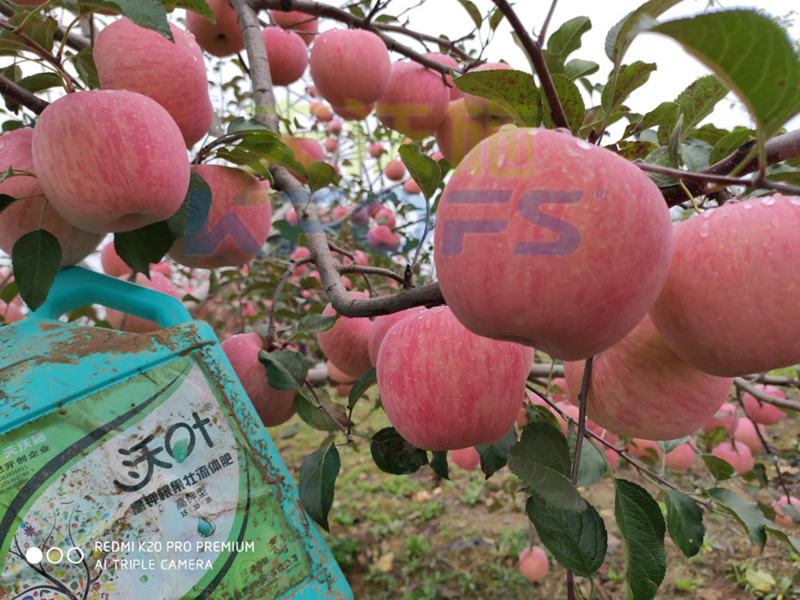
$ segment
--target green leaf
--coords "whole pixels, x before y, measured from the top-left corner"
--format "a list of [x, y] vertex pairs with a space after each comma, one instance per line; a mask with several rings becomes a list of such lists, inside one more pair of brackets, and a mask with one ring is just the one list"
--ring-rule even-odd
[[371, 446], [371, 454], [376, 464], [382, 471], [392, 474], [399, 475], [410, 474], [415, 472], [428, 463], [427, 453], [423, 450], [417, 448], [402, 438], [398, 432], [392, 427], [388, 427], [379, 431], [373, 436]]
[[[605, 453], [599, 448], [589, 439], [585, 437], [582, 448], [577, 485], [581, 487], [587, 487], [598, 481], [604, 477], [608, 469], [608, 464], [606, 458]], [[570, 452], [574, 455], [577, 437], [577, 431], [575, 427], [570, 427], [568, 437], [568, 441]]]
[[668, 123], [675, 123], [678, 117], [679, 107], [676, 102], [664, 102], [643, 116], [642, 120], [637, 123], [632, 123], [627, 126], [623, 136], [625, 138], [656, 126]]
[[572, 53], [581, 47], [581, 39], [582, 35], [589, 31], [592, 27], [590, 18], [584, 16], [580, 16], [571, 19], [562, 24], [550, 37], [547, 43], [547, 49], [550, 53], [559, 57], [564, 60]]
[[346, 426], [349, 422], [342, 406], [332, 401], [325, 389], [316, 389], [315, 392], [323, 408], [317, 402], [310, 393], [300, 389], [294, 399], [294, 407], [299, 417], [307, 424], [314, 429], [329, 432], [339, 431], [339, 425]]
[[356, 4], [349, 4], [348, 3], [347, 8], [351, 13], [360, 18], [364, 19], [366, 16], [361, 8]]
[[716, 481], [726, 481], [730, 479], [734, 476], [735, 472], [734, 468], [726, 461], [713, 455], [705, 454], [701, 454], [700, 456]]
[[337, 174], [335, 168], [326, 162], [316, 161], [311, 164], [308, 169], [308, 181], [310, 189], [312, 193], [329, 185], [336, 179]]
[[441, 478], [449, 480], [449, 471], [447, 459], [447, 451], [433, 451], [430, 465], [433, 471]]
[[43, 229], [39, 229], [28, 233], [18, 239], [12, 248], [12, 262], [14, 278], [22, 298], [31, 310], [37, 310], [45, 301], [61, 264], [62, 252], [58, 239], [51, 233]]
[[[728, 91], [715, 76], [709, 75], [700, 78], [691, 84], [679, 95], [675, 101], [678, 105], [678, 113], [683, 115], [683, 130], [681, 141], [685, 140], [695, 129], [700, 122], [712, 113], [716, 105], [727, 95]], [[667, 121], [659, 128], [659, 139], [667, 138], [666, 132], [671, 129], [676, 121]]]
[[376, 368], [371, 368], [352, 385], [349, 395], [348, 402], [348, 410], [352, 412], [356, 404], [369, 388], [373, 386], [377, 381]]
[[77, 72], [82, 82], [90, 89], [101, 89], [99, 78], [94, 60], [93, 52], [93, 48], [85, 48], [70, 58], [74, 63]]
[[134, 23], [141, 27], [153, 30], [159, 33], [169, 40], [174, 41], [169, 25], [165, 8], [159, 0], [107, 0], [118, 6], [122, 13]]
[[668, 153], [669, 165], [673, 168], [678, 169], [681, 165], [681, 159], [679, 146], [682, 135], [683, 121], [683, 114], [681, 114], [673, 127], [669, 140], [668, 147]]
[[566, 511], [531, 497], [526, 502], [526, 514], [534, 526], [541, 541], [563, 567], [582, 577], [590, 577], [603, 563], [607, 549], [607, 532], [604, 522], [593, 506], [588, 503], [583, 511], [579, 512]]
[[[665, 145], [654, 150], [644, 159], [646, 163], [662, 166], [670, 166], [668, 149]], [[648, 175], [656, 184], [660, 188], [671, 186], [677, 184], [677, 180], [671, 176], [654, 173], [648, 173]]]
[[601, 100], [601, 104], [606, 113], [612, 112], [624, 102], [630, 95], [635, 90], [645, 84], [648, 80], [651, 73], [657, 69], [656, 63], [646, 63], [641, 61], [637, 61], [628, 65], [624, 65], [619, 69], [618, 73], [610, 78], [602, 93]]
[[774, 526], [768, 525], [766, 529], [770, 536], [776, 537], [791, 547], [792, 550], [796, 553], [800, 553], [800, 539], [789, 535], [781, 529], [775, 528]]
[[207, 182], [197, 172], [191, 172], [190, 180], [184, 201], [176, 213], [166, 221], [168, 227], [173, 240], [196, 231], [205, 224], [208, 218], [213, 198], [211, 189]]
[[162, 221], [131, 231], [114, 233], [114, 246], [121, 259], [136, 273], [143, 273], [149, 278], [149, 265], [160, 262], [173, 244], [173, 238], [167, 221]]
[[636, 600], [650, 600], [654, 598], [666, 572], [666, 553], [664, 545], [665, 525], [659, 505], [644, 488], [632, 482], [622, 479], [616, 479], [615, 512], [616, 520], [625, 543], [626, 561], [626, 580], [628, 587], [628, 596]]
[[705, 532], [702, 511], [698, 505], [692, 498], [677, 490], [665, 490], [665, 500], [667, 512], [667, 523], [670, 536], [686, 557], [696, 556], [702, 547]]
[[546, 422], [528, 423], [524, 428], [520, 441], [510, 448], [508, 462], [509, 468], [524, 484], [531, 494], [555, 507], [574, 512], [579, 512], [585, 509], [586, 503], [569, 479], [571, 463], [567, 441], [561, 432]]
[[301, 318], [298, 324], [298, 333], [314, 334], [329, 330], [335, 325], [338, 315], [330, 316], [326, 316], [319, 314], [308, 314]]
[[419, 186], [425, 198], [429, 200], [435, 193], [441, 184], [442, 180], [441, 170], [437, 161], [421, 153], [419, 146], [412, 144], [404, 144], [399, 147], [398, 152], [410, 175]]
[[734, 131], [720, 139], [714, 146], [709, 157], [709, 163], [714, 164], [725, 158], [731, 154], [741, 146], [755, 137], [756, 132], [748, 129]]
[[679, 4], [682, 0], [650, 0], [627, 15], [608, 32], [605, 43], [605, 51], [608, 58], [617, 65], [621, 64], [623, 58], [633, 40], [641, 30], [643, 25], [647, 24], [674, 6]]
[[711, 70], [733, 91], [747, 107], [755, 122], [762, 141], [776, 133], [784, 123], [800, 112], [800, 58], [785, 30], [771, 18], [758, 12], [749, 10], [725, 10], [671, 21], [654, 26], [651, 31], [670, 37], [675, 40]]
[[[46, 50], [52, 51], [54, 44], [54, 37], [59, 25], [58, 21], [51, 17], [39, 14], [26, 21], [23, 32]], [[9, 29], [3, 29], [0, 33], [0, 50], [30, 50], [27, 42]], [[10, 25], [19, 26], [29, 15], [29, 11], [20, 11], [6, 19]]]
[[689, 171], [698, 172], [706, 169], [709, 165], [709, 156], [712, 149], [710, 145], [703, 141], [692, 138], [688, 138], [685, 142], [681, 143], [679, 148], [683, 163]]
[[0, 299], [7, 304], [10, 304], [19, 294], [19, 290], [16, 282], [12, 281], [4, 286], [0, 292]]
[[707, 491], [708, 496], [713, 500], [726, 512], [735, 518], [746, 530], [751, 541], [757, 545], [763, 551], [767, 539], [766, 528], [770, 525], [757, 505], [748, 501], [730, 490], [723, 488], [714, 488]]
[[0, 194], [0, 214], [6, 209], [13, 203], [17, 201], [17, 199], [13, 197], [6, 194]]
[[266, 366], [268, 383], [274, 390], [285, 391], [301, 388], [304, 384], [308, 371], [312, 365], [311, 361], [302, 354], [297, 352], [283, 350], [271, 352], [260, 351], [258, 357], [260, 362]]
[[[255, 131], [262, 132], [270, 132], [266, 125], [255, 119], [244, 117], [237, 117], [232, 120], [227, 129], [226, 135]], [[273, 134], [277, 140], [280, 137], [276, 134]]]
[[495, 31], [504, 18], [504, 15], [500, 9], [495, 9], [492, 14], [490, 18], [490, 27], [492, 31]]
[[482, 16], [480, 11], [474, 3], [469, 0], [457, 0], [467, 12], [477, 28], [480, 28], [482, 23]]
[[62, 86], [63, 82], [60, 76], [51, 72], [47, 72], [43, 73], [39, 73], [22, 78], [17, 83], [22, 87], [33, 93], [37, 93], [49, 89]]
[[212, 23], [216, 23], [214, 13], [208, 4], [207, 0], [162, 0], [162, 4], [169, 9], [176, 8], [182, 8], [200, 15]]
[[[579, 89], [576, 84], [564, 75], [558, 74], [554, 74], [552, 78], [556, 91], [572, 131], [577, 132], [583, 123], [585, 118], [586, 111], [583, 99]], [[545, 126], [551, 128], [555, 128], [555, 123], [552, 117], [549, 103], [543, 89], [540, 90], [543, 110], [542, 115]]]
[[481, 469], [487, 479], [497, 471], [505, 466], [508, 461], [509, 450], [517, 441], [516, 435], [513, 428], [502, 438], [493, 444], [476, 446], [475, 449], [479, 453]]
[[539, 93], [531, 74], [522, 71], [510, 70], [486, 70], [468, 73], [454, 80], [456, 87], [461, 91], [494, 101], [521, 126], [537, 126], [541, 120], [541, 110]]
[[580, 59], [572, 59], [565, 64], [563, 74], [568, 78], [573, 80], [593, 74], [599, 70], [599, 64], [594, 62]]
[[304, 458], [300, 467], [298, 488], [301, 502], [305, 510], [314, 521], [327, 531], [329, 531], [327, 518], [333, 503], [335, 484], [341, 465], [338, 451], [333, 444], [327, 444]]

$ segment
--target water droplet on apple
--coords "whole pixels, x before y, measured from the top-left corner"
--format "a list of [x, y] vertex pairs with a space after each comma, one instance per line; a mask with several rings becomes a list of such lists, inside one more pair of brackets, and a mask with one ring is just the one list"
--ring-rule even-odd
[[761, 199], [761, 204], [767, 206], [772, 206], [776, 204], [776, 199], [773, 197], [766, 197]]
[[703, 218], [707, 219], [711, 218], [716, 211], [715, 207], [710, 209], [706, 210], [703, 214]]
[[575, 144], [580, 148], [586, 150], [591, 150], [594, 146], [583, 140], [578, 138], [574, 138]]
[[743, 204], [743, 208], [746, 210], [750, 210], [754, 207], [753, 206], [750, 202], [746, 202]]
[[800, 206], [800, 198], [796, 197], [791, 197], [793, 198], [788, 198], [788, 201], [792, 204], [796, 206]]
[[709, 236], [709, 230], [710, 228], [708, 223], [704, 222], [701, 226], [699, 231], [701, 237], [706, 238]]

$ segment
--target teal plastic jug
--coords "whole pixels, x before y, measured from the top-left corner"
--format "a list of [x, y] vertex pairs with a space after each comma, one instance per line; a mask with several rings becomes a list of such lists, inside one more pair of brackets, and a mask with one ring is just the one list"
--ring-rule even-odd
[[[23, 321], [0, 328], [0, 598], [78, 600], [277, 599], [353, 598], [351, 590], [316, 527], [302, 509], [296, 486], [207, 323], [193, 321], [181, 303], [171, 297], [81, 268], [62, 270], [44, 305]], [[99, 304], [158, 323], [162, 330], [147, 334], [132, 334], [59, 321], [61, 314], [89, 304]]]

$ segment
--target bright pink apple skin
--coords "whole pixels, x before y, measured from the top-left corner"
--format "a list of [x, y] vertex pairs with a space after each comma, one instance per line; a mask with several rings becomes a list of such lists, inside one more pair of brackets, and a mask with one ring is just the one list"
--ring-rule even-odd
[[376, 159], [381, 157], [386, 151], [382, 143], [374, 142], [376, 143], [371, 143], [368, 147], [368, 152], [371, 157]]
[[233, 336], [222, 342], [222, 348], [265, 426], [270, 427], [277, 426], [289, 420], [295, 413], [293, 400], [295, 395], [294, 391], [280, 391], [273, 388], [269, 385], [265, 367], [258, 359], [258, 353], [264, 349], [264, 340], [256, 333], [248, 333]]
[[367, 238], [367, 242], [370, 247], [383, 251], [394, 252], [398, 250], [401, 244], [401, 239], [399, 235], [384, 225], [377, 225], [368, 231]]
[[706, 433], [717, 427], [724, 427], [728, 435], [733, 435], [739, 417], [738, 416], [737, 406], [731, 403], [725, 402], [719, 408], [714, 415], [703, 424], [702, 429]]
[[331, 362], [327, 361], [326, 363], [328, 376], [332, 381], [341, 384], [347, 384], [354, 383], [357, 378], [351, 376], [343, 372]]
[[312, 44], [315, 40], [318, 29], [318, 20], [311, 15], [297, 11], [288, 11], [270, 10], [269, 12], [276, 24], [281, 27], [297, 33], [303, 40], [307, 46]]
[[[600, 425], [620, 435], [655, 440], [672, 440], [691, 434], [713, 417], [727, 398], [732, 384], [732, 379], [712, 376], [690, 367], [668, 347], [647, 316], [639, 325], [619, 343], [595, 357], [587, 402], [587, 414]], [[573, 402], [578, 402], [573, 390], [580, 390], [585, 361], [565, 362], [565, 373]]]
[[[290, 255], [290, 260], [300, 260], [306, 258], [310, 256], [310, 250], [306, 247], [299, 246]], [[297, 275], [303, 275], [307, 270], [307, 265], [303, 264], [295, 268], [294, 273]]]
[[[322, 146], [315, 140], [308, 138], [284, 136], [280, 139], [294, 152], [297, 161], [307, 169], [315, 162], [324, 161], [325, 155]], [[306, 183], [306, 178], [292, 173], [301, 183]]]
[[465, 470], [471, 471], [476, 469], [480, 463], [480, 456], [477, 450], [473, 447], [470, 447], [462, 449], [450, 451], [450, 456], [453, 463], [457, 466]]
[[[110, 308], [107, 308], [107, 320], [114, 328], [123, 331], [133, 333], [145, 333], [157, 331], [161, 328], [154, 322], [130, 315], [125, 314]], [[149, 281], [141, 272], [136, 275], [135, 283], [151, 290], [159, 292], [173, 297], [180, 301], [183, 298], [173, 283], [163, 275], [159, 273], [151, 273], [151, 278]], [[127, 280], [127, 276], [122, 278]]]
[[696, 460], [696, 451], [691, 442], [687, 442], [680, 445], [668, 453], [665, 458], [665, 464], [667, 468], [676, 471], [686, 471], [690, 469]]
[[300, 79], [308, 65], [308, 54], [306, 44], [300, 36], [292, 31], [287, 31], [278, 27], [265, 27], [262, 32], [267, 51], [273, 84], [283, 86], [288, 85]]
[[712, 455], [724, 460], [730, 464], [738, 474], [742, 474], [751, 470], [754, 464], [754, 460], [751, 451], [744, 443], [737, 441], [724, 441], [712, 450]]
[[424, 307], [416, 307], [388, 315], [380, 316], [375, 320], [369, 336], [368, 345], [370, 360], [373, 366], [377, 366], [377, 360], [380, 347], [383, 340], [390, 329], [396, 324], [404, 319], [419, 313], [424, 312]]
[[387, 90], [391, 76], [391, 62], [388, 51], [383, 41], [372, 32], [361, 30], [348, 30], [336, 29], [326, 31], [319, 35], [311, 50], [310, 72], [319, 93], [334, 106], [350, 109], [350, 103], [354, 101], [365, 105], [379, 100]]
[[100, 233], [128, 231], [168, 219], [180, 208], [188, 188], [190, 171], [184, 140], [176, 123], [163, 107], [150, 98], [134, 92], [112, 90], [76, 92], [62, 97], [50, 104], [40, 115], [34, 133], [32, 149], [35, 170], [46, 197], [59, 214], [72, 225], [86, 231]]
[[[96, 249], [102, 239], [101, 235], [82, 231], [67, 222], [49, 204], [45, 209], [45, 200], [40, 183], [36, 177], [17, 175], [6, 179], [0, 183], [0, 193], [18, 199], [0, 214], [0, 249], [10, 256], [17, 239], [41, 227], [46, 230], [57, 238], [61, 246], [62, 256], [61, 266], [69, 266], [79, 263]], [[4, 133], [0, 138], [0, 170], [5, 172], [10, 168], [31, 173], [35, 172], [31, 149], [34, 131], [30, 127]]]
[[772, 505], [776, 512], [776, 516], [775, 521], [779, 524], [785, 527], [798, 526], [791, 515], [785, 514], [780, 508], [788, 504], [796, 511], [800, 514], [800, 500], [792, 495], [791, 497], [784, 495], [778, 500], [773, 502]]
[[[641, 321], [655, 300], [666, 277], [672, 249], [672, 227], [668, 210], [656, 185], [633, 164], [604, 149], [556, 131], [507, 127], [472, 149], [450, 178], [438, 210], [434, 239], [434, 255], [439, 284], [447, 303], [465, 327], [480, 335], [529, 345], [563, 360], [578, 360], [600, 353], [622, 339]], [[463, 234], [466, 220], [473, 232], [477, 226], [491, 232]], [[542, 201], [539, 190], [553, 191]], [[538, 226], [523, 216], [542, 222]], [[492, 204], [485, 199], [495, 193]], [[545, 217], [551, 220], [545, 232]]]
[[466, 108], [465, 99], [457, 99], [449, 103], [444, 119], [434, 133], [437, 144], [443, 156], [453, 165], [457, 165], [461, 162], [468, 152], [483, 140], [499, 131], [501, 126], [501, 122], [495, 119], [480, 121], [471, 117]]
[[[784, 417], [784, 413], [776, 406], [760, 401], [749, 393], [745, 393], [743, 399], [744, 409], [747, 416], [755, 422], [767, 425], [772, 425], [777, 423]], [[785, 399], [785, 396], [780, 388], [768, 385], [757, 386], [769, 395], [781, 399]]]
[[394, 181], [401, 181], [406, 174], [406, 169], [404, 164], [399, 158], [387, 164], [384, 170], [384, 174], [386, 175], [387, 179]]
[[337, 135], [341, 134], [343, 125], [341, 121], [337, 119], [333, 119], [327, 123], [327, 128], [328, 132], [332, 135]]
[[[459, 68], [458, 62], [449, 55], [438, 53], [426, 53], [425, 56], [434, 60], [448, 67], [455, 69]], [[446, 77], [449, 87], [448, 86], [449, 100], [451, 101], [459, 99], [463, 97], [463, 93], [456, 87], [451, 76], [449, 73]]]
[[[756, 429], [756, 424], [749, 418], [743, 417], [738, 420], [733, 436], [733, 439], [744, 444], [750, 449], [752, 453], [763, 451], [764, 447], [759, 437], [759, 433]], [[762, 435], [766, 440], [766, 433], [762, 425], [759, 424], [758, 427]]]
[[326, 150], [330, 153], [335, 153], [338, 148], [338, 140], [334, 137], [328, 137], [325, 141], [324, 145]]
[[137, 26], [127, 18], [121, 18], [103, 29], [97, 37], [93, 52], [101, 87], [108, 90], [125, 90], [140, 93], [153, 99], [165, 108], [179, 126], [187, 146], [191, 147], [208, 133], [213, 121], [214, 113], [209, 94], [208, 77], [202, 52], [193, 35], [173, 25], [169, 25], [175, 41], [171, 42], [157, 32]]
[[417, 182], [413, 179], [407, 179], [403, 185], [405, 191], [409, 194], [420, 194], [421, 190]]
[[512, 427], [518, 415], [525, 393], [525, 381], [533, 360], [533, 351], [529, 348], [476, 336], [463, 327], [447, 307], [443, 306], [425, 311], [402, 320], [389, 330], [380, 346], [377, 361], [377, 380], [384, 408], [391, 423], [405, 440], [420, 448], [430, 450], [454, 450], [471, 446], [492, 444], [502, 438]]
[[433, 133], [443, 121], [449, 104], [449, 93], [443, 82], [440, 74], [412, 61], [401, 61], [393, 64], [390, 83], [386, 92], [376, 105], [376, 113], [380, 122], [386, 126], [407, 136], [413, 140], [421, 140]]
[[[720, 376], [736, 376], [762, 372], [800, 363], [800, 285], [786, 283], [797, 282], [797, 267], [800, 251], [800, 198], [777, 195], [739, 202], [733, 201], [677, 224], [674, 231], [675, 249], [667, 281], [651, 312], [653, 320], [669, 344], [684, 360], [701, 370]], [[724, 302], [734, 296], [737, 302]]]
[[231, 7], [227, 0], [208, 0], [208, 4], [215, 16], [215, 24], [209, 21], [203, 17], [187, 10], [186, 19], [187, 29], [194, 35], [198, 44], [204, 50], [217, 57], [224, 57], [233, 55], [243, 50], [245, 46], [235, 10]]
[[[481, 120], [485, 120], [491, 117], [506, 117], [506, 112], [496, 103], [475, 95], [464, 93], [464, 98], [467, 110], [472, 117]], [[512, 70], [514, 68], [504, 63], [484, 63], [475, 68], [469, 70], [470, 73], [481, 71], [500, 70]]]
[[200, 227], [175, 241], [169, 254], [178, 263], [191, 268], [213, 268], [244, 265], [254, 258], [266, 242], [271, 222], [271, 208], [268, 192], [257, 179], [242, 169], [218, 165], [197, 165], [192, 170], [205, 180], [211, 189], [212, 202], [208, 218]]
[[[372, 321], [367, 318], [348, 318], [340, 315], [333, 327], [318, 334], [318, 341], [320, 349], [330, 362], [334, 363], [342, 372], [355, 378], [360, 377], [371, 368], [368, 345], [369, 335], [373, 325]], [[333, 316], [337, 314], [329, 302], [322, 314], [326, 316]], [[365, 292], [347, 292], [350, 297], [356, 299], [369, 297]]]
[[549, 561], [543, 549], [538, 546], [532, 546], [525, 549], [520, 553], [518, 561], [518, 568], [523, 577], [531, 582], [538, 582], [545, 578], [549, 572]]

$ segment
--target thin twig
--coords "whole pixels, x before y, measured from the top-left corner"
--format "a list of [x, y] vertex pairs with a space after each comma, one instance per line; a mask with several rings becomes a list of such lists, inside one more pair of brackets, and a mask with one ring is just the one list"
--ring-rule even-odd
[[287, 282], [295, 270], [300, 266], [311, 262], [311, 257], [305, 257], [300, 259], [291, 260], [278, 282], [272, 297], [272, 303], [269, 310], [269, 322], [266, 340], [266, 345], [268, 352], [277, 345], [277, 338], [275, 317], [275, 313], [281, 296]]
[[540, 46], [543, 45], [545, 40], [547, 31], [555, 10], [558, 0], [552, 0], [548, 13], [545, 20], [543, 24], [537, 40]]
[[800, 402], [783, 398], [777, 398], [756, 387], [745, 379], [737, 376], [734, 380], [734, 385], [738, 388], [750, 394], [760, 401], [773, 405], [780, 408], [784, 408], [800, 412]]

